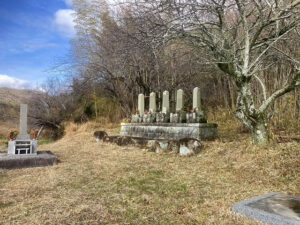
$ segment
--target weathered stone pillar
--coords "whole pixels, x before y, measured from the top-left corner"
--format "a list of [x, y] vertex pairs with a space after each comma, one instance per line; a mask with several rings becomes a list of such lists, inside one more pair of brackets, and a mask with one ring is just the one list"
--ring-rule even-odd
[[197, 110], [195, 111], [201, 110], [201, 98], [200, 89], [197, 87], [193, 89], [193, 110]]
[[182, 89], [178, 89], [180, 90], [177, 90], [176, 99], [176, 111], [181, 111], [183, 109], [184, 105], [184, 91]]
[[27, 132], [27, 113], [28, 109], [27, 108], [27, 104], [20, 104], [20, 128], [19, 133], [17, 137], [18, 140], [26, 140], [30, 139], [30, 137], [28, 133]]
[[152, 113], [156, 112], [156, 94], [153, 92], [150, 93], [149, 108], [149, 112]]
[[144, 98], [144, 94], [139, 94], [138, 99], [138, 108], [139, 114], [141, 117], [144, 113], [144, 109], [145, 103]]
[[169, 100], [169, 93], [168, 91], [164, 91], [163, 94], [163, 98], [162, 109], [162, 113], [169, 113], [170, 109]]

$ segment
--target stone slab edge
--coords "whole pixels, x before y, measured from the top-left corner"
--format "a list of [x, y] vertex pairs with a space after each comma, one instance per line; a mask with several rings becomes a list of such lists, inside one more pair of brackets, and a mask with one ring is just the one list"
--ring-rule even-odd
[[0, 154], [0, 170], [3, 169], [16, 169], [21, 168], [36, 167], [49, 166], [57, 164], [57, 157], [50, 151], [38, 151], [36, 155], [14, 155]]
[[121, 123], [121, 126], [146, 126], [161, 127], [159, 126], [166, 127], [218, 127], [218, 125], [213, 123]]
[[271, 213], [261, 210], [248, 206], [247, 205], [247, 204], [258, 201], [258, 200], [266, 198], [279, 193], [275, 192], [272, 192], [262, 195], [233, 204], [232, 209], [233, 212], [241, 214], [246, 216], [252, 219], [266, 223], [270, 225], [300, 225], [300, 221], [297, 221], [286, 217]]

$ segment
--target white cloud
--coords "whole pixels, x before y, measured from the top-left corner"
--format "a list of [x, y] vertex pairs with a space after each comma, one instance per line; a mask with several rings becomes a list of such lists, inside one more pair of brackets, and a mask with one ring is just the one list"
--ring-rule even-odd
[[20, 89], [25, 89], [23, 88], [30, 89], [32, 87], [30, 82], [28, 81], [16, 78], [6, 75], [4, 75], [0, 74], [0, 87], [4, 87]]
[[75, 24], [74, 20], [75, 16], [75, 11], [71, 9], [61, 9], [57, 11], [56, 10], [54, 21], [54, 23], [58, 30], [60, 32], [64, 35], [68, 37], [71, 37], [75, 35], [75, 30], [74, 28]]

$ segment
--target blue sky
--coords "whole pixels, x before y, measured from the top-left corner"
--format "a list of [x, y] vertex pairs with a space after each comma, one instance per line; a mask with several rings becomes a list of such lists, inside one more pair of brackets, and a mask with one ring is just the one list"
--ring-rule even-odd
[[50, 69], [66, 57], [69, 51], [70, 46], [69, 41], [74, 35], [74, 24], [72, 15], [74, 12], [71, 8], [71, 0], [0, 0], [0, 86], [4, 86], [18, 88], [34, 88], [38, 85], [42, 84], [48, 77], [60, 75]]

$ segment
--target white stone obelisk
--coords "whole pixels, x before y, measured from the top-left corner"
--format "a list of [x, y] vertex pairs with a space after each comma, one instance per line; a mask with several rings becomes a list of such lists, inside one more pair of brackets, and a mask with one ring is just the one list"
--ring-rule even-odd
[[184, 105], [184, 91], [182, 89], [178, 89], [180, 90], [177, 90], [176, 99], [176, 111], [181, 111], [183, 109]]
[[201, 98], [200, 89], [197, 87], [196, 86], [193, 90], [193, 110], [197, 110], [195, 111], [201, 110]]
[[162, 113], [169, 113], [170, 109], [169, 100], [169, 93], [168, 91], [164, 91], [163, 94], [163, 98], [162, 109]]
[[150, 93], [149, 112], [152, 113], [156, 112], [156, 96], [155, 92], [152, 92]]
[[144, 112], [145, 101], [144, 100], [144, 94], [139, 94], [138, 99], [138, 107], [139, 115], [142, 116], [143, 116]]
[[20, 128], [19, 133], [17, 137], [17, 140], [26, 140], [30, 139], [30, 137], [28, 133], [27, 132], [27, 110], [28, 112], [27, 104], [20, 104]]

